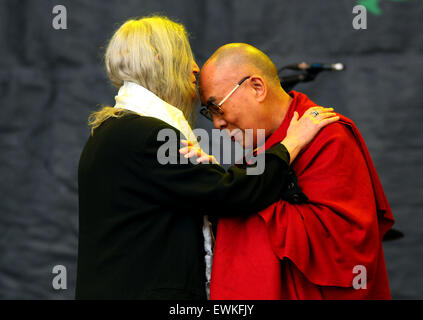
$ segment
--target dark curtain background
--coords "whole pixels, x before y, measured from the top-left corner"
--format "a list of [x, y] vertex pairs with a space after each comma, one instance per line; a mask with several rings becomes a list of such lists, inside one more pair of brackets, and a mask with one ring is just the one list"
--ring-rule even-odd
[[[80, 153], [89, 133], [86, 123], [89, 113], [103, 104], [113, 105], [116, 91], [108, 82], [102, 64], [102, 54], [107, 40], [120, 23], [131, 17], [160, 13], [183, 23], [191, 34], [191, 43], [199, 65], [221, 45], [231, 42], [247, 42], [266, 52], [278, 66], [302, 61], [315, 62], [344, 62], [348, 68], [346, 72], [320, 75], [315, 82], [298, 85], [295, 90], [304, 92], [321, 105], [330, 106], [354, 120], [365, 138], [396, 218], [396, 227], [405, 233], [405, 238], [384, 244], [385, 253], [393, 298], [423, 298], [423, 234], [422, 230], [423, 186], [422, 162], [423, 158], [423, 107], [422, 103], [423, 63], [423, 0], [393, 0], [363, 1], [369, 7], [367, 30], [354, 30], [352, 26], [354, 0], [323, 1], [243, 0], [185, 1], [157, 0], [103, 1], [98, 0], [0, 1], [0, 238], [0, 299], [73, 299], [76, 269], [78, 224], [77, 167]], [[56, 30], [52, 27], [53, 7], [59, 3], [67, 7], [68, 30]], [[67, 290], [54, 290], [52, 267], [63, 264], [67, 269]], [[197, 126], [211, 128], [209, 124], [199, 118]]]

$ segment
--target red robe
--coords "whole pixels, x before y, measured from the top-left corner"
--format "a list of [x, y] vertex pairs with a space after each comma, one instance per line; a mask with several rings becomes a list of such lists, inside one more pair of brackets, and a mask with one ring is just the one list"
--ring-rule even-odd
[[[311, 143], [303, 149], [292, 164], [298, 178], [298, 183], [310, 200], [304, 204], [291, 204], [283, 200], [278, 201], [259, 213], [248, 217], [219, 218], [211, 282], [211, 299], [391, 299], [382, 245], [382, 237], [391, 227], [394, 221], [390, 207], [362, 136], [351, 120], [343, 116], [339, 121], [322, 129]], [[294, 112], [298, 112], [300, 116], [310, 107], [317, 106], [306, 95], [293, 91], [289, 93], [293, 98], [286, 116], [280, 127], [267, 139], [265, 149], [283, 140]], [[353, 280], [362, 285], [358, 290], [353, 287]]]

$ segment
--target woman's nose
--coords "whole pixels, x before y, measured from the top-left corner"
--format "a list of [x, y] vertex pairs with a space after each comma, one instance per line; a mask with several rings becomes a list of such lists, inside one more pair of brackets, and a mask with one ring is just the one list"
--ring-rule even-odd
[[195, 61], [193, 64], [193, 69], [192, 71], [195, 75], [199, 73], [200, 71], [200, 70], [197, 64], [196, 63]]

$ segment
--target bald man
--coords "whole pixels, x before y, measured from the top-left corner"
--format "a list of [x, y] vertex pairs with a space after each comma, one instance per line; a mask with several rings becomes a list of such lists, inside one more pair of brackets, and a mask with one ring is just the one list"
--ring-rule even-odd
[[[361, 134], [350, 119], [342, 116], [340, 121], [326, 126], [291, 164], [298, 178], [298, 183], [309, 199], [307, 203], [291, 203], [281, 200], [249, 218], [221, 218], [218, 223], [211, 284], [211, 299], [391, 299], [382, 246], [382, 237], [393, 224], [394, 219], [377, 174]], [[286, 93], [281, 86], [276, 67], [266, 54], [249, 44], [236, 43], [226, 45], [218, 49], [203, 66], [199, 81], [201, 102], [206, 107], [202, 113], [212, 120], [216, 128], [226, 131], [231, 138], [245, 147], [253, 147], [259, 153], [282, 141], [292, 118], [300, 116], [309, 108], [317, 105], [304, 94], [293, 91]], [[264, 142], [254, 136], [251, 140], [244, 134], [247, 129], [265, 129]], [[318, 112], [313, 112], [311, 116], [319, 118]]]

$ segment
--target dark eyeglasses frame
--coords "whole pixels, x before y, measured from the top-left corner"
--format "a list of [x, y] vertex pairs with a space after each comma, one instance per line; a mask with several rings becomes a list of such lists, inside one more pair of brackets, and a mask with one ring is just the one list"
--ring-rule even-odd
[[213, 121], [212, 113], [213, 114], [223, 115], [224, 113], [221, 107], [224, 102], [241, 86], [243, 82], [244, 82], [252, 76], [247, 76], [243, 78], [242, 78], [232, 90], [217, 104], [215, 102], [211, 101], [208, 102], [207, 105], [202, 105], [202, 109], [200, 111], [201, 114], [208, 119], [208, 120]]

